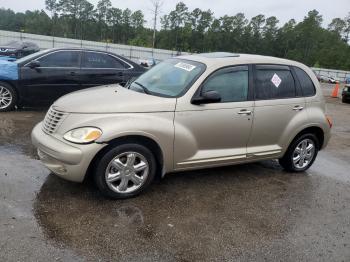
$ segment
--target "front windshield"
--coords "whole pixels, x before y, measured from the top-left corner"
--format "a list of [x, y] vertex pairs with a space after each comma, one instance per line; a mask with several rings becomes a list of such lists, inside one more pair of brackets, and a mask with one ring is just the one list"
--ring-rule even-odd
[[44, 50], [28, 55], [17, 60], [15, 62], [19, 64], [20, 63], [24, 62], [28, 60], [28, 62], [34, 58], [41, 55], [48, 53], [51, 50], [47, 49], [45, 50]]
[[177, 97], [184, 93], [197, 78], [203, 73], [205, 69], [205, 65], [198, 62], [180, 59], [169, 59], [158, 64], [143, 74], [133, 82], [130, 84], [129, 88], [133, 90], [143, 92], [148, 94], [169, 97]]

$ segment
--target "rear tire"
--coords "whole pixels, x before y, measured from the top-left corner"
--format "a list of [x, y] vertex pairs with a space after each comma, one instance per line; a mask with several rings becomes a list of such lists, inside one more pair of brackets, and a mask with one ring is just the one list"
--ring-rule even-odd
[[157, 166], [155, 158], [151, 151], [143, 145], [135, 144], [122, 144], [107, 151], [100, 159], [96, 165], [94, 176], [95, 183], [101, 192], [106, 196], [113, 199], [123, 199], [133, 197], [139, 194], [148, 188], [154, 179], [155, 178]]
[[2, 82], [0, 82], [0, 112], [10, 111], [14, 109], [17, 102], [18, 97], [16, 92], [12, 86], [6, 83]]
[[348, 103], [349, 102], [345, 97], [344, 95], [342, 98], [342, 103]]
[[295, 139], [290, 145], [287, 150], [285, 154], [279, 161], [280, 165], [288, 172], [302, 172], [307, 170], [312, 165], [315, 160], [319, 150], [319, 143], [318, 139], [315, 135], [311, 133], [307, 133], [300, 136]]

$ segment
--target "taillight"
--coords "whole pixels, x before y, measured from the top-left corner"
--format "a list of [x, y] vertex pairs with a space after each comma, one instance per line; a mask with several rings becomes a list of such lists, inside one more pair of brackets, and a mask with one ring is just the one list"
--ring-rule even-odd
[[332, 119], [328, 116], [326, 116], [326, 118], [330, 128], [332, 128], [333, 124], [333, 123]]

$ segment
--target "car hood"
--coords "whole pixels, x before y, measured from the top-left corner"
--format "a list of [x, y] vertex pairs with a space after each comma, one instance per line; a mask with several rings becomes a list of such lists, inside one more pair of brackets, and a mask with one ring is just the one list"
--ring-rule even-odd
[[165, 112], [175, 111], [176, 98], [169, 98], [159, 97], [141, 93], [127, 89], [118, 85], [107, 85], [109, 86], [104, 86], [86, 89], [71, 93], [60, 98], [53, 104], [53, 108], [59, 111], [71, 113], [132, 113]]
[[0, 49], [6, 49], [17, 50], [18, 48], [19, 47], [15, 47], [11, 46], [13, 47], [9, 46], [4, 46], [0, 45]]

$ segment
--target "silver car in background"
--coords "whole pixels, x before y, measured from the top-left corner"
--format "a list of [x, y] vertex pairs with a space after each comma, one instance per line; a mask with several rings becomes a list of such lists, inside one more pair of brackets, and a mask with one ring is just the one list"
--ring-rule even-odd
[[155, 178], [164, 176], [166, 173], [252, 162], [268, 159], [278, 159], [285, 170], [292, 172], [301, 172], [307, 170], [313, 163], [319, 150], [326, 146], [330, 137], [331, 120], [325, 115], [325, 102], [317, 78], [309, 68], [302, 64], [292, 61], [264, 56], [223, 53], [211, 53], [173, 58], [160, 63], [139, 77], [125, 88], [113, 85], [79, 91], [65, 96], [56, 101], [49, 110], [43, 122], [39, 123], [32, 131], [32, 141], [37, 148], [41, 161], [55, 174], [65, 179], [78, 182], [82, 181], [90, 172], [102, 193], [111, 198], [125, 198], [134, 196], [145, 190]]

